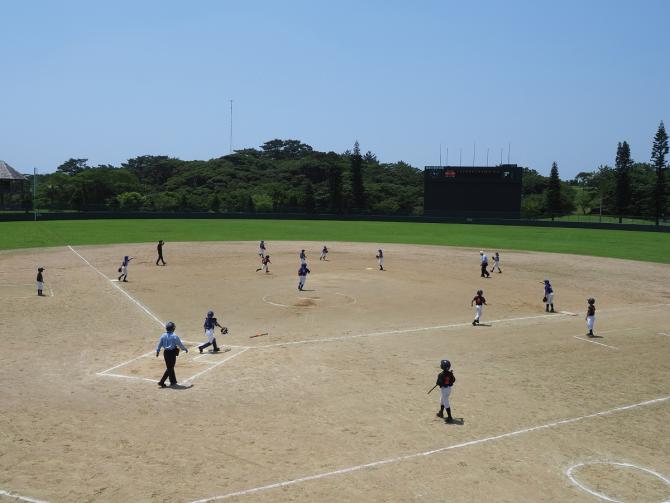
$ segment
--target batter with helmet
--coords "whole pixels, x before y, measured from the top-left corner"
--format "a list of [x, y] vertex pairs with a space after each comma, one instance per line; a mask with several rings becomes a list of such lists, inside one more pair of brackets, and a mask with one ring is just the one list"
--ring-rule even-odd
[[220, 351], [220, 349], [217, 344], [216, 338], [214, 335], [214, 331], [215, 327], [220, 327], [222, 336], [228, 334], [228, 329], [224, 327], [219, 324], [217, 318], [214, 317], [214, 312], [210, 310], [207, 314], [203, 326], [205, 333], [209, 341], [198, 346], [199, 352], [202, 353], [204, 349], [212, 345], [213, 347], [213, 352], [216, 353]]
[[188, 354], [188, 350], [183, 344], [180, 338], [174, 333], [176, 326], [174, 322], [170, 321], [165, 326], [166, 332], [161, 335], [156, 350], [156, 358], [159, 354], [162, 347], [166, 366], [166, 369], [161, 379], [158, 383], [159, 387], [166, 388], [165, 381], [169, 378], [170, 382], [170, 386], [177, 386], [177, 381], [174, 369], [176, 363], [176, 359], [179, 353], [179, 347]]
[[441, 394], [440, 403], [440, 409], [436, 415], [438, 418], [444, 418], [444, 412], [446, 409], [447, 416], [444, 421], [447, 423], [453, 423], [454, 421], [451, 412], [449, 398], [454, 384], [456, 380], [453, 372], [451, 369], [451, 364], [449, 360], [445, 359], [440, 361], [440, 368], [443, 370], [437, 375], [436, 386], [440, 387]]

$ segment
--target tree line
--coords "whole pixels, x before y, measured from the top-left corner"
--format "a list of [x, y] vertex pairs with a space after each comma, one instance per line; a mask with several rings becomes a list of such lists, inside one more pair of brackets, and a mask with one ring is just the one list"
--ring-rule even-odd
[[[257, 148], [245, 148], [225, 156], [208, 160], [184, 161], [173, 157], [145, 155], [130, 159], [118, 166], [107, 165], [89, 166], [87, 159], [70, 159], [59, 166], [53, 174], [38, 175], [36, 205], [40, 209], [89, 211], [93, 210], [114, 211], [284, 212], [423, 215], [423, 171], [403, 162], [381, 163], [370, 150], [363, 155], [357, 140], [351, 150], [341, 153], [316, 151], [310, 146], [297, 140], [274, 139]], [[559, 176], [558, 165], [554, 163], [547, 178], [533, 169], [524, 168], [523, 183], [522, 217], [532, 218], [601, 212], [607, 215], [630, 216], [663, 219], [669, 202], [665, 176], [667, 170], [668, 138], [662, 121], [652, 143], [650, 162], [636, 162], [631, 158], [630, 145], [625, 141], [617, 144], [615, 167], [603, 165], [592, 171], [582, 171], [572, 180], [562, 181]], [[32, 194], [14, 195], [14, 201], [23, 196], [24, 209], [32, 209]]]

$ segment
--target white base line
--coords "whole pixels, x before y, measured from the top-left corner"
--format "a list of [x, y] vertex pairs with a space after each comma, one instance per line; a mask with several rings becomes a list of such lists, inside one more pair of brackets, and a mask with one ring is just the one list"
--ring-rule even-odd
[[110, 284], [122, 293], [132, 302], [136, 305], [142, 310], [150, 317], [162, 326], [164, 327], [165, 323], [162, 321], [147, 308], [123, 289], [118, 284], [114, 282], [103, 273], [94, 266], [85, 258], [75, 250], [69, 244], [68, 246], [69, 249], [80, 258], [90, 267], [109, 282]]
[[617, 350], [619, 348], [612, 346], [602, 343], [581, 337], [577, 336], [572, 336], [576, 339], [595, 344], [609, 348]]
[[294, 479], [229, 493], [224, 495], [210, 497], [194, 501], [190, 503], [203, 503], [256, 493], [282, 487], [290, 486], [305, 482], [358, 471], [417, 458], [424, 457], [443, 452], [481, 444], [512, 437], [536, 431], [547, 429], [596, 417], [606, 416], [619, 412], [668, 401], [670, 396], [659, 398], [645, 401], [573, 418], [560, 420], [542, 425], [522, 429], [502, 434], [452, 445], [432, 450], [377, 461]]
[[230, 360], [244, 353], [251, 348], [247, 348], [224, 359], [218, 362], [188, 378], [183, 381], [184, 383], [193, 381], [193, 380], [202, 375], [225, 363]]
[[3, 490], [0, 490], [0, 496], [6, 496], [12, 498], [16, 500], [25, 501], [31, 503], [50, 503], [48, 502], [43, 500], [39, 500], [32, 498], [24, 496], [19, 495], [15, 493]]
[[670, 336], [670, 334], [662, 332], [658, 332], [660, 333], [657, 333], [657, 335], [666, 336]]
[[[252, 346], [253, 349], [271, 348], [272, 347], [301, 344], [313, 343], [330, 342], [357, 338], [382, 336], [400, 334], [424, 331], [428, 331], [455, 328], [472, 326], [472, 322], [463, 322], [461, 323], [414, 328], [393, 330], [344, 336], [325, 338], [311, 339], [295, 341], [280, 342], [271, 344]], [[518, 321], [545, 318], [553, 318], [558, 319], [565, 316], [558, 313], [553, 314], [501, 319], [486, 321], [489, 323], [498, 323]]]
[[137, 380], [146, 381], [154, 383], [158, 383], [156, 379], [150, 379], [145, 377], [133, 376], [129, 376], [120, 374], [110, 373], [100, 373], [96, 375], [107, 377], [122, 378], [132, 380]]

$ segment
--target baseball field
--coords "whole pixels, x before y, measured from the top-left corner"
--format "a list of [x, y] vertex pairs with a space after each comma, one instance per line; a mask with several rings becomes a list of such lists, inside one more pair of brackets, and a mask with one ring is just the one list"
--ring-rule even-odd
[[[0, 356], [0, 501], [58, 502], [361, 501], [492, 501], [657, 502], [670, 500], [670, 259], [668, 234], [570, 229], [352, 222], [143, 220], [139, 221], [0, 223], [0, 327], [4, 344]], [[180, 386], [162, 389], [156, 384], [166, 367], [154, 350], [166, 322], [173, 321], [190, 352], [178, 356], [176, 371]], [[451, 360], [456, 380], [451, 396], [454, 425], [437, 418], [439, 389], [430, 392], [444, 358]], [[217, 339], [228, 352], [199, 354], [203, 319], [210, 308], [230, 333]], [[479, 249], [501, 253], [502, 274], [479, 278]], [[297, 291], [298, 252], [305, 248], [310, 270], [305, 291]], [[585, 337], [586, 298], [596, 298], [595, 338]], [[487, 300], [480, 326], [473, 326], [471, 300], [479, 288]], [[548, 277], [554, 286], [556, 313], [544, 312], [542, 280]], [[272, 261], [269, 274], [258, 272], [258, 240], [265, 239]], [[37, 297], [34, 284], [37, 265], [45, 266], [45, 298]], [[132, 256], [127, 283], [117, 282], [117, 268], [124, 255]], [[155, 265], [157, 239], [165, 239], [165, 267]], [[384, 249], [385, 271], [377, 269], [376, 249]], [[331, 249], [327, 262], [318, 260], [322, 245]]]

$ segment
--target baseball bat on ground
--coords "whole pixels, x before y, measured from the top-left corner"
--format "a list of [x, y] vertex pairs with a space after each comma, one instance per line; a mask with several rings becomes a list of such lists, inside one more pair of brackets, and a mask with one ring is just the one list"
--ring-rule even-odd
[[252, 338], [268, 335], [268, 333], [266, 332], [264, 333], [257, 333], [254, 335], [250, 336], [250, 338]]

